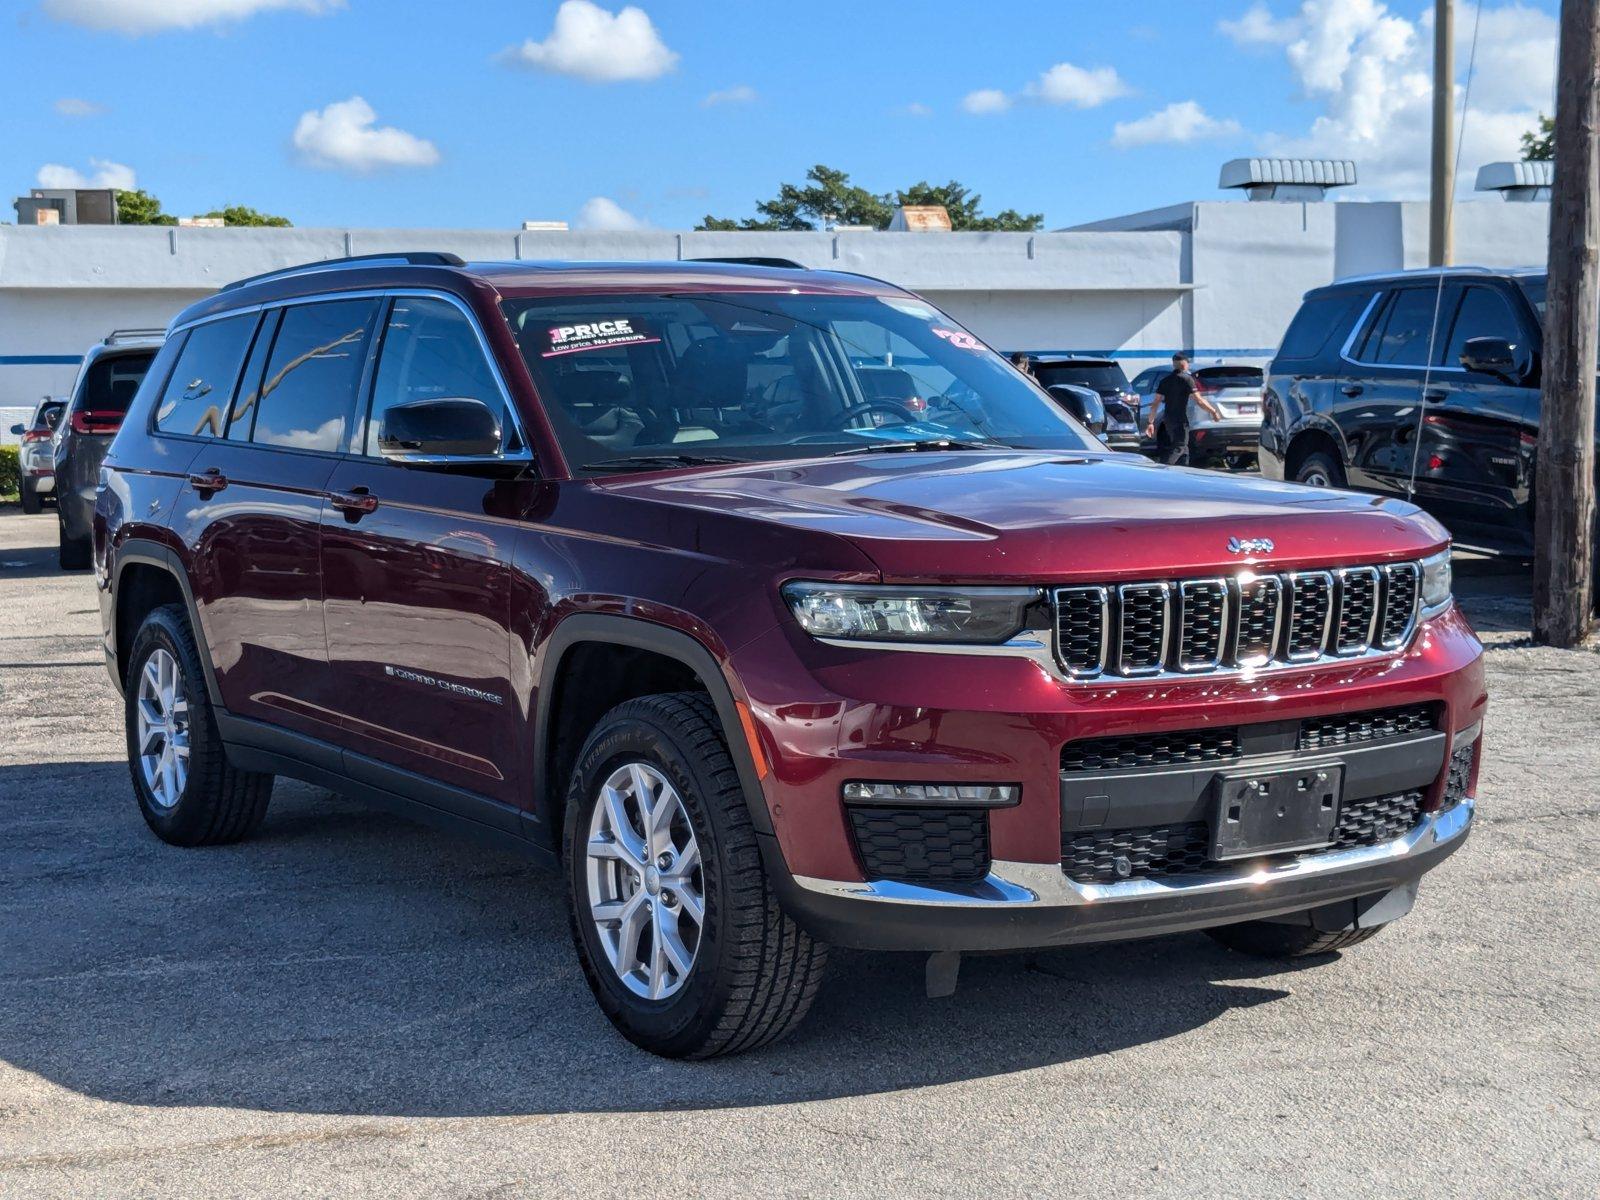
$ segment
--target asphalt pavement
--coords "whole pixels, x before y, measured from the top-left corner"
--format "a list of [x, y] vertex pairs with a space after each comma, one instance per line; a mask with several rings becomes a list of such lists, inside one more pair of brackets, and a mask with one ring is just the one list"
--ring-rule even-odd
[[833, 1196], [1101, 1195], [1152, 1197], [1573, 1196], [1600, 1195], [1600, 741], [1600, 655], [1528, 646], [1526, 580], [1515, 568], [1466, 564], [1460, 591], [1486, 639], [1492, 701], [1477, 827], [1467, 846], [1427, 880], [1413, 915], [1337, 960], [1285, 970], [1232, 955], [1201, 935], [966, 961], [954, 998], [926, 1000], [919, 958], [839, 952], [810, 1020], [791, 1041], [743, 1058], [685, 1065], [651, 1058], [617, 1037], [593, 1003], [573, 957], [555, 876], [306, 785], [281, 781], [261, 834], [239, 846], [185, 851], [158, 843], [136, 813], [125, 766], [121, 706], [102, 665], [93, 577], [55, 570], [53, 514], [27, 517], [0, 509], [0, 1196]]

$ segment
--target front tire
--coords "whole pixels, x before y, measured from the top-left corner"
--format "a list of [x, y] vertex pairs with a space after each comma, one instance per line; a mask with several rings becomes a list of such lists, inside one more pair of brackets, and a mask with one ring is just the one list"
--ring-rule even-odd
[[22, 512], [28, 515], [38, 514], [42, 510], [43, 504], [42, 498], [36, 489], [36, 485], [32, 480], [24, 478], [19, 483], [19, 493]]
[[92, 551], [92, 543], [89, 537], [72, 537], [68, 534], [64, 516], [60, 514], [58, 505], [59, 544], [58, 559], [60, 570], [79, 570], [86, 569], [91, 565]]
[[1255, 957], [1275, 959], [1288, 959], [1326, 955], [1357, 945], [1375, 936], [1385, 928], [1384, 924], [1334, 932], [1323, 932], [1309, 925], [1280, 924], [1262, 921], [1248, 921], [1204, 930], [1209, 936], [1229, 949]]
[[148, 615], [133, 639], [125, 688], [125, 720], [130, 771], [141, 814], [154, 833], [168, 843], [189, 847], [235, 842], [257, 829], [267, 811], [274, 780], [273, 775], [239, 770], [228, 762], [209, 699], [199, 653], [183, 607], [175, 604], [157, 608]]
[[581, 749], [567, 797], [564, 835], [566, 876], [573, 936], [587, 980], [602, 1010], [622, 1034], [641, 1048], [672, 1058], [706, 1058], [751, 1050], [786, 1036], [806, 1015], [823, 977], [827, 952], [782, 912], [766, 875], [743, 790], [709, 697], [690, 692], [648, 696], [626, 702], [602, 717]]

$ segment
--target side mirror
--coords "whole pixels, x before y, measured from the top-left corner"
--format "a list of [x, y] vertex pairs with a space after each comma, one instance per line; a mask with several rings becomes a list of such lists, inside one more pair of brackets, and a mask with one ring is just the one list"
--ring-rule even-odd
[[1520, 382], [1523, 372], [1519, 364], [1516, 346], [1505, 339], [1496, 337], [1475, 337], [1466, 340], [1460, 358], [1461, 365], [1469, 371], [1492, 375], [1513, 382]]
[[19, 423], [11, 425], [10, 433], [15, 436], [20, 436], [25, 433], [25, 429], [23, 425]]
[[423, 399], [392, 406], [383, 412], [378, 448], [384, 458], [403, 463], [408, 460], [444, 458], [478, 458], [499, 456], [502, 448], [502, 433], [499, 419], [485, 403], [473, 398], [453, 397]]

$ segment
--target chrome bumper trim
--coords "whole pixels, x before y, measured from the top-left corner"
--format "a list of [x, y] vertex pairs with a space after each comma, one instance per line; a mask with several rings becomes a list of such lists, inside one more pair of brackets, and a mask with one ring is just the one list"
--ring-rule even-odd
[[1058, 863], [995, 861], [987, 878], [972, 885], [941, 886], [883, 881], [838, 881], [796, 875], [795, 882], [804, 890], [869, 903], [956, 908], [1071, 907], [1137, 900], [1143, 901], [1247, 891], [1277, 883], [1330, 875], [1408, 859], [1466, 835], [1476, 806], [1469, 797], [1445, 812], [1427, 814], [1408, 834], [1382, 845], [1306, 855], [1292, 862], [1173, 877], [1167, 880], [1137, 879], [1111, 884], [1082, 884], [1067, 878]]

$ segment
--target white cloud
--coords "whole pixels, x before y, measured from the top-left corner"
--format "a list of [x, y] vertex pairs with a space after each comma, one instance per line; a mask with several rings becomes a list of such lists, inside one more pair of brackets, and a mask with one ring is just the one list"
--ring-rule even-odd
[[704, 97], [701, 103], [702, 107], [714, 107], [720, 105], [739, 105], [752, 103], [759, 98], [757, 91], [751, 86], [740, 84], [725, 89], [713, 91]]
[[439, 152], [431, 141], [394, 127], [375, 127], [376, 113], [360, 95], [347, 100], [333, 103], [320, 110], [307, 111], [300, 117], [292, 136], [292, 142], [304, 162], [311, 166], [362, 173], [390, 167], [429, 167], [439, 162]]
[[612, 199], [597, 195], [585, 202], [578, 213], [575, 224], [576, 229], [603, 231], [632, 231], [647, 228], [649, 224], [623, 208]]
[[1180, 144], [1206, 139], [1237, 137], [1242, 131], [1240, 124], [1231, 118], [1215, 118], [1206, 113], [1196, 101], [1189, 100], [1171, 104], [1136, 120], [1115, 123], [1111, 141], [1114, 146], [1125, 148], [1159, 144]]
[[976, 90], [967, 94], [961, 102], [963, 110], [970, 114], [981, 115], [995, 114], [1007, 110], [1011, 105], [1011, 100], [1004, 92], [998, 89], [989, 88]]
[[133, 35], [177, 29], [194, 29], [202, 26], [244, 19], [263, 11], [290, 10], [318, 14], [342, 7], [345, 0], [43, 0], [42, 9], [50, 17], [93, 30], [110, 31]]
[[[1283, 51], [1306, 96], [1323, 107], [1307, 131], [1270, 133], [1261, 142], [1265, 153], [1295, 156], [1348, 158], [1356, 160], [1362, 185], [1352, 194], [1370, 197], [1421, 197], [1428, 188], [1431, 89], [1431, 13], [1414, 22], [1392, 13], [1382, 0], [1305, 0], [1293, 20], [1297, 31]], [[1553, 110], [1556, 24], [1551, 15], [1515, 2], [1483, 10], [1469, 106], [1464, 122], [1457, 186], [1485, 162], [1519, 156], [1519, 134], [1534, 127], [1539, 112]], [[1457, 19], [1458, 116], [1472, 30], [1471, 19]]]
[[104, 105], [81, 98], [65, 97], [55, 100], [53, 107], [57, 114], [69, 118], [87, 118], [102, 115], [108, 110]]
[[41, 166], [36, 177], [36, 185], [42, 188], [58, 189], [111, 188], [122, 190], [133, 190], [137, 187], [136, 174], [132, 167], [109, 160], [90, 158], [91, 175], [72, 167], [54, 163], [47, 163]]
[[910, 102], [895, 110], [899, 115], [914, 117], [929, 117], [934, 113], [930, 106], [920, 102]]
[[1294, 40], [1299, 32], [1299, 23], [1292, 19], [1277, 19], [1263, 3], [1255, 3], [1237, 19], [1221, 19], [1217, 25], [1219, 31], [1241, 46], [1284, 45]]
[[646, 81], [659, 77], [675, 68], [679, 56], [665, 45], [646, 12], [630, 4], [614, 14], [589, 0], [565, 0], [558, 8], [551, 33], [542, 43], [531, 39], [505, 51], [501, 58], [509, 64], [574, 76], [592, 82]]
[[1115, 69], [1109, 66], [1083, 68], [1064, 61], [1043, 72], [1038, 80], [1028, 86], [1026, 95], [1049, 104], [1066, 105], [1086, 109], [1100, 106], [1111, 100], [1130, 94], [1131, 90]]

